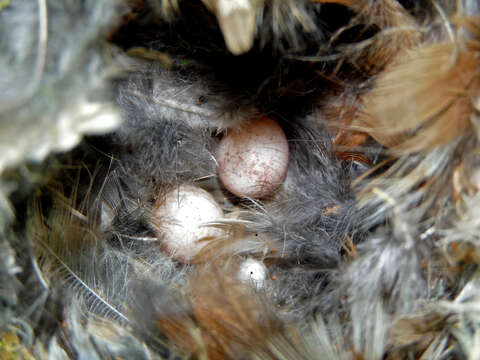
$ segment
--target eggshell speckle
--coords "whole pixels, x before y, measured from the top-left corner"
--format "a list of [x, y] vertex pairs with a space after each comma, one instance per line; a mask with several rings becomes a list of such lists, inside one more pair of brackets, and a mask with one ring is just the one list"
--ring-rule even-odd
[[230, 130], [222, 139], [215, 154], [218, 164], [218, 176], [227, 190], [240, 197], [262, 198], [271, 195], [283, 182], [287, 173], [289, 158], [289, 149], [286, 137], [282, 129], [277, 122], [269, 118], [265, 117], [254, 121], [242, 128]]
[[206, 191], [198, 187], [187, 185], [183, 185], [166, 194], [157, 204], [153, 213], [153, 223], [165, 249], [171, 256], [180, 261], [187, 262], [191, 261], [206, 244], [210, 240], [225, 236], [225, 232], [223, 230], [210, 226], [204, 224], [210, 222], [222, 219], [224, 215], [222, 210], [213, 197]]

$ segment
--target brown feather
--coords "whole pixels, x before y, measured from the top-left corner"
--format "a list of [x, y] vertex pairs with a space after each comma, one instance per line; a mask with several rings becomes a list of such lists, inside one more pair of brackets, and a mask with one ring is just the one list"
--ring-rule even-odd
[[472, 99], [480, 90], [478, 54], [469, 50], [462, 51], [453, 43], [427, 45], [410, 51], [401, 55], [397, 61], [379, 76], [372, 91], [363, 96], [364, 114], [353, 123], [355, 129], [366, 131], [380, 143], [391, 148], [398, 153], [413, 153], [450, 142], [465, 133], [470, 127], [470, 116], [473, 110]]
[[[246, 354], [257, 351], [264, 354], [270, 354], [268, 341], [273, 337], [278, 337], [287, 330], [261, 295], [251, 285], [241, 282], [236, 276], [237, 265], [235, 261], [229, 260], [210, 264], [202, 268], [198, 268], [188, 281], [188, 296], [191, 309], [191, 316], [187, 315], [175, 318], [160, 318], [157, 323], [158, 327], [183, 353], [208, 354], [209, 359], [237, 358], [241, 353]], [[295, 338], [289, 329], [290, 338]]]
[[416, 46], [420, 41], [422, 34], [415, 20], [397, 1], [391, 0], [378, 1], [374, 0], [350, 1], [352, 0], [316, 0], [313, 2], [322, 3], [333, 3], [346, 6], [357, 13], [357, 14], [348, 25], [342, 28], [334, 35], [330, 41], [332, 43], [346, 30], [350, 29], [358, 25], [363, 25], [366, 31], [369, 27], [378, 28], [379, 32], [374, 36], [351, 46], [345, 47], [345, 59], [343, 60], [353, 64], [370, 75], [376, 74], [389, 64], [399, 51]]

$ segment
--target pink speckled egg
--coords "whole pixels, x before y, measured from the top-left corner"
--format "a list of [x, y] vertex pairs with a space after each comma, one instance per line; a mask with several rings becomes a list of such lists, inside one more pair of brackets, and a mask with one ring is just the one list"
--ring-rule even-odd
[[208, 225], [208, 223], [223, 219], [224, 215], [222, 210], [211, 194], [200, 188], [189, 185], [182, 185], [168, 193], [158, 201], [153, 212], [153, 221], [157, 234], [162, 242], [163, 247], [174, 259], [184, 262], [191, 262], [204, 246], [211, 240], [222, 237], [226, 235], [224, 231], [215, 227]]
[[218, 176], [227, 190], [240, 197], [262, 198], [271, 195], [283, 182], [287, 173], [289, 158], [289, 148], [285, 134], [277, 122], [266, 117], [255, 120], [241, 128], [229, 130], [227, 134], [221, 140], [216, 153], [216, 157], [218, 164]]

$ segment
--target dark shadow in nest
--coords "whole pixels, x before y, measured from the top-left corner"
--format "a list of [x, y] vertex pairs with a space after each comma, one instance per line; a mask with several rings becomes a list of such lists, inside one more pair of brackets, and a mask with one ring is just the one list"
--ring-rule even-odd
[[[315, 61], [305, 60], [310, 57], [327, 56], [336, 52], [335, 47], [361, 41], [374, 35], [378, 29], [371, 27], [366, 28], [359, 25], [341, 34], [332, 45], [328, 41], [336, 31], [347, 25], [354, 15], [352, 11], [340, 5], [307, 3], [303, 5], [315, 27], [315, 31], [308, 32], [301, 28], [292, 16], [284, 16], [284, 28], [289, 29], [280, 35], [273, 30], [272, 5], [266, 4], [260, 22], [262, 26], [251, 51], [236, 57], [228, 51], [214, 15], [206, 9], [200, 1], [185, 1], [179, 3], [179, 16], [168, 22], [153, 15], [154, 11], [144, 4], [135, 20], [125, 24], [112, 37], [112, 41], [126, 50], [139, 46], [166, 54], [173, 60], [172, 68], [180, 77], [205, 76], [211, 78], [214, 85], [213, 92], [224, 94], [229, 100], [224, 111], [237, 110], [246, 106], [254, 106], [264, 113], [278, 112], [284, 115], [301, 116], [311, 111], [313, 104], [317, 102], [318, 98], [334, 90], [336, 86], [332, 80], [357, 84], [365, 80], [367, 75], [347, 63], [340, 69], [336, 69], [337, 61]], [[209, 102], [208, 95], [202, 100]]]

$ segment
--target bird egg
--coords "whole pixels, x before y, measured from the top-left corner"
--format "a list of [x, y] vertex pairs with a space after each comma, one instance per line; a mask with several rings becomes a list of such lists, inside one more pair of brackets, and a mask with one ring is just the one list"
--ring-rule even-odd
[[218, 176], [227, 190], [240, 197], [262, 198], [271, 195], [283, 182], [287, 173], [289, 158], [289, 149], [287, 139], [284, 132], [277, 122], [267, 117], [264, 117], [253, 121], [243, 127], [236, 129], [231, 129], [221, 140], [216, 153], [216, 157], [218, 164]]
[[165, 249], [172, 257], [180, 261], [187, 262], [191, 261], [207, 243], [208, 241], [225, 236], [225, 232], [220, 229], [207, 224], [207, 223], [221, 220], [224, 216], [223, 211], [211, 194], [200, 188], [189, 185], [182, 185], [168, 193], [157, 202], [153, 214], [153, 221], [157, 234], [160, 238]]
[[267, 269], [265, 265], [261, 262], [257, 260], [249, 258], [242, 262], [240, 265], [238, 276], [241, 281], [252, 285], [258, 289], [263, 288], [265, 282], [267, 277]]

